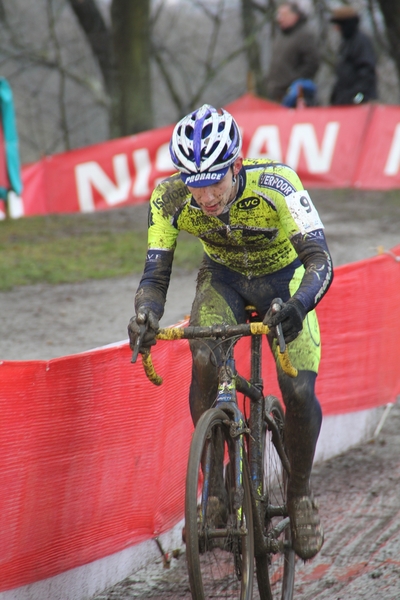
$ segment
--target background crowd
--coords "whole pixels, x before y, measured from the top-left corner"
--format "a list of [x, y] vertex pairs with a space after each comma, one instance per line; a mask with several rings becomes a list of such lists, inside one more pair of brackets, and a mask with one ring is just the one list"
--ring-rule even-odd
[[[267, 94], [270, 99], [289, 107], [313, 106], [318, 104], [318, 89], [315, 81], [321, 62], [321, 55], [317, 36], [309, 21], [312, 5], [308, 0], [291, 0], [280, 4], [276, 12], [276, 22], [278, 29], [272, 48], [270, 65], [267, 80]], [[329, 99], [330, 105], [346, 105], [359, 104], [378, 99], [377, 86], [376, 57], [371, 39], [360, 27], [360, 15], [353, 6], [340, 6], [329, 13], [329, 21], [340, 33], [341, 40], [335, 66], [335, 80]]]
[[[46, 156], [169, 125], [203, 103], [225, 106], [249, 91], [260, 97], [273, 99], [288, 105], [311, 105], [326, 106], [346, 102], [366, 102], [377, 97], [381, 104], [398, 104], [400, 100], [400, 3], [381, 0], [198, 0], [78, 0], [0, 0], [0, 50], [1, 74], [9, 83], [14, 95], [22, 164], [34, 162]], [[343, 98], [343, 89], [352, 94], [350, 98]]]

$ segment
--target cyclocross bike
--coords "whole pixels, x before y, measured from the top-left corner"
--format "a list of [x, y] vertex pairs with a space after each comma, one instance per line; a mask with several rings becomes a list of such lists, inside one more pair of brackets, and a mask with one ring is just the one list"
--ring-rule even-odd
[[[291, 546], [290, 523], [286, 506], [286, 484], [290, 471], [289, 461], [285, 451], [285, 425], [283, 408], [276, 396], [263, 396], [261, 372], [262, 335], [269, 333], [269, 328], [261, 322], [252, 307], [248, 307], [248, 320], [246, 324], [203, 327], [194, 326], [160, 329], [156, 338], [164, 340], [213, 338], [221, 341], [222, 356], [218, 369], [219, 377], [218, 392], [214, 405], [203, 414], [197, 424], [191, 441], [186, 481], [184, 536], [191, 593], [194, 600], [206, 600], [212, 598], [251, 600], [253, 596], [253, 579], [255, 566], [260, 600], [291, 600], [293, 596], [295, 568], [295, 555]], [[234, 358], [234, 347], [239, 338], [251, 335], [250, 379], [243, 378], [236, 370]], [[278, 355], [283, 369], [291, 376], [296, 376], [297, 372], [290, 363], [281, 328], [277, 326]], [[147, 377], [159, 386], [163, 380], [155, 372], [149, 352], [141, 356]], [[218, 472], [223, 479], [224, 502], [213, 492], [213, 482]], [[244, 395], [243, 410], [239, 409], [237, 391]], [[141, 341], [139, 338], [131, 362], [136, 360]], [[280, 302], [278, 298], [272, 308], [280, 310]]]

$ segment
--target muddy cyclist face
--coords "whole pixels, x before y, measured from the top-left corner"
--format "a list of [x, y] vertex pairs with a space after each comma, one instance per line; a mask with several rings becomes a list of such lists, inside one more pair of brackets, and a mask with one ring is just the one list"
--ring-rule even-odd
[[238, 186], [238, 181], [236, 176], [242, 165], [242, 159], [239, 157], [225, 175], [222, 180], [215, 184], [202, 187], [195, 187], [187, 186], [195, 200], [205, 214], [210, 215], [217, 216], [221, 214], [228, 203], [233, 200], [237, 192]]

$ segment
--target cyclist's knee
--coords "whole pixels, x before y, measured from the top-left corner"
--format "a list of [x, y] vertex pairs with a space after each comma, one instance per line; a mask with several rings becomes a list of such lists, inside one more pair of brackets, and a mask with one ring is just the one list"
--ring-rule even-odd
[[190, 342], [190, 346], [192, 357], [193, 364], [197, 370], [206, 370], [212, 368], [215, 370], [215, 362], [212, 357], [212, 350], [210, 346], [206, 343], [196, 340]]
[[319, 407], [319, 403], [315, 395], [315, 389], [316, 373], [309, 371], [299, 371], [298, 376], [294, 378], [283, 376], [279, 377], [279, 382], [286, 409], [293, 410], [297, 412], [307, 411], [311, 409], [317, 410]]
[[211, 407], [217, 392], [217, 370], [212, 349], [207, 344], [201, 343], [191, 344], [192, 358], [192, 379], [190, 388], [189, 399], [192, 419], [195, 425], [204, 411]]

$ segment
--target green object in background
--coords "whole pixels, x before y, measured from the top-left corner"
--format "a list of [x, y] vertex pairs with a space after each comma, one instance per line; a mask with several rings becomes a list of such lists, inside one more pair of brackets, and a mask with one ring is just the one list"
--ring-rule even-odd
[[10, 187], [8, 189], [0, 185], [0, 198], [7, 200], [8, 193], [11, 189], [19, 196], [22, 191], [22, 185], [20, 163], [17, 131], [12, 90], [7, 80], [0, 77], [0, 114], [4, 137], [6, 166], [7, 170]]

